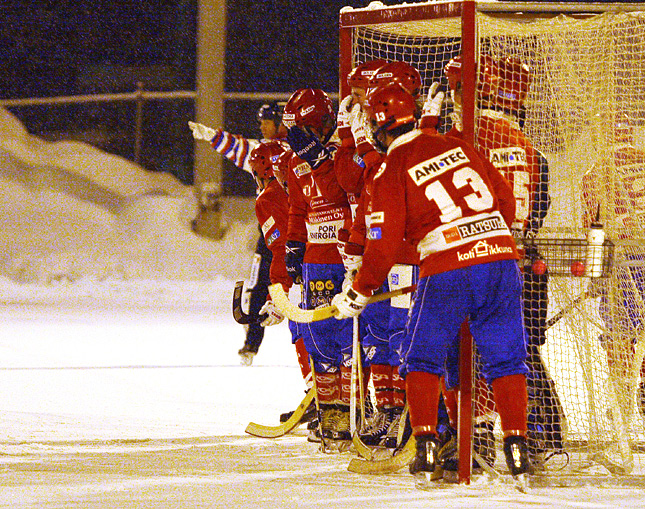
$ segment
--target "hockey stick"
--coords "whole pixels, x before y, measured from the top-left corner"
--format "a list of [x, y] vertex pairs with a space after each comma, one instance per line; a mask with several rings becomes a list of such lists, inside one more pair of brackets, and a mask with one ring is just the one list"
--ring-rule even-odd
[[361, 361], [360, 357], [359, 348], [360, 341], [359, 334], [359, 317], [353, 317], [353, 333], [352, 352], [351, 377], [350, 381], [351, 385], [350, 396], [350, 432], [353, 437], [357, 432], [357, 392], [357, 378], [359, 375], [359, 365]]
[[313, 388], [308, 390], [304, 398], [287, 421], [277, 426], [267, 426], [250, 422], [244, 431], [251, 435], [262, 438], [275, 438], [283, 436], [291, 431], [299, 425], [304, 414], [314, 399], [315, 395], [315, 391]]
[[363, 442], [357, 430], [352, 434], [352, 443], [356, 452], [358, 456], [367, 460], [373, 460], [374, 456], [374, 449]]
[[411, 429], [409, 425], [407, 401], [401, 414], [398, 418], [399, 420], [399, 424], [397, 432], [397, 448], [393, 450], [379, 446], [369, 446], [363, 442], [358, 433], [353, 433], [352, 442], [357, 453], [360, 457], [370, 461], [374, 461], [377, 455], [394, 452], [402, 448], [408, 439], [411, 433]]
[[237, 323], [244, 325], [261, 323], [269, 316], [265, 314], [255, 316], [245, 313], [242, 308], [242, 297], [244, 281], [237, 281], [234, 288], [232, 306], [233, 317]]
[[373, 475], [394, 473], [409, 465], [414, 458], [416, 451], [416, 441], [412, 435], [407, 442], [402, 448], [395, 452], [393, 456], [382, 460], [369, 460], [353, 458], [348, 465], [348, 471], [363, 474], [375, 474]]
[[557, 313], [547, 320], [545, 325], [545, 329], [548, 329], [554, 325], [559, 321], [565, 316], [575, 309], [578, 305], [588, 298], [596, 296], [594, 291], [587, 290], [574, 299], [573, 301], [561, 309]]
[[[330, 318], [338, 314], [338, 309], [332, 305], [326, 306], [311, 310], [302, 309], [291, 303], [284, 291], [281, 284], [277, 283], [269, 286], [269, 291], [272, 300], [277, 309], [287, 318], [292, 321], [299, 323], [309, 323]], [[378, 293], [369, 298], [368, 305], [377, 302], [389, 299], [393, 297], [414, 292], [416, 289], [416, 285], [412, 285], [407, 287], [388, 292]]]

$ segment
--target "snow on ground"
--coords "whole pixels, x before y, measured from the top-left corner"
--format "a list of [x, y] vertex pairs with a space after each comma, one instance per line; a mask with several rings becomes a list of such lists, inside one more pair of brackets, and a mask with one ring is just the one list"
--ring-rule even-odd
[[285, 324], [270, 328], [252, 367], [240, 367], [237, 352], [243, 341], [244, 329], [233, 321], [230, 310], [234, 280], [246, 277], [257, 232], [249, 200], [227, 200], [223, 205], [228, 234], [218, 242], [195, 237], [186, 226], [195, 208], [189, 191], [159, 174], [150, 175], [126, 162], [84, 146], [48, 145], [28, 135], [6, 111], [0, 120], [0, 231], [5, 249], [0, 260], [0, 388], [0, 508], [245, 508], [320, 507], [367, 508], [582, 507], [586, 508], [645, 507], [640, 488], [589, 485], [578, 488], [537, 488], [525, 495], [506, 485], [480, 478], [470, 486], [438, 486], [426, 491], [417, 489], [407, 471], [385, 476], [362, 476], [346, 471], [351, 454], [324, 455], [306, 441], [304, 428], [277, 440], [262, 440], [244, 434], [247, 422], [276, 423], [280, 413], [295, 407], [305, 393]]

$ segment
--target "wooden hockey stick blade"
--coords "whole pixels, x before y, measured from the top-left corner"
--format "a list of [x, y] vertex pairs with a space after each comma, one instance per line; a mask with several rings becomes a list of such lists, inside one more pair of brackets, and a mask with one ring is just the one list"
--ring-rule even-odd
[[244, 281], [237, 281], [234, 288], [232, 306], [232, 310], [233, 316], [236, 322], [243, 325], [260, 323], [267, 318], [266, 314], [255, 316], [245, 313], [242, 308], [242, 297]]
[[245, 432], [251, 435], [262, 438], [275, 438], [283, 436], [291, 431], [298, 426], [305, 412], [315, 397], [315, 391], [313, 388], [308, 390], [304, 398], [294, 412], [287, 421], [276, 426], [269, 426], [258, 424], [252, 422], [246, 427]]
[[360, 457], [370, 461], [373, 460], [373, 449], [362, 441], [357, 430], [352, 436], [352, 443], [356, 452]]
[[[331, 305], [311, 310], [305, 310], [298, 307], [291, 302], [283, 289], [281, 284], [277, 283], [269, 286], [269, 293], [274, 304], [285, 317], [294, 322], [301, 323], [308, 323], [328, 319], [339, 313], [335, 306]], [[416, 284], [389, 292], [385, 292], [373, 295], [369, 300], [368, 305], [377, 302], [389, 299], [393, 297], [414, 292], [416, 289]]]
[[414, 458], [416, 451], [416, 441], [412, 436], [401, 450], [396, 451], [392, 457], [383, 460], [373, 461], [356, 458], [352, 459], [348, 466], [348, 471], [363, 474], [383, 474], [394, 473], [409, 465]]

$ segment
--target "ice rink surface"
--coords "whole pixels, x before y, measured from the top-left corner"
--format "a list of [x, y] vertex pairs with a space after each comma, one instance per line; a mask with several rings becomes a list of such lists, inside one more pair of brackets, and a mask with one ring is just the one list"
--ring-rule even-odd
[[645, 507], [642, 489], [626, 487], [536, 488], [526, 495], [488, 478], [475, 479], [471, 486], [438, 485], [429, 490], [419, 490], [406, 470], [391, 475], [363, 476], [346, 471], [353, 453], [330, 455], [319, 452], [316, 444], [307, 443], [304, 427], [280, 439], [266, 440], [245, 435], [244, 430], [249, 421], [276, 425], [280, 413], [294, 408], [303, 396], [304, 387], [285, 325], [270, 328], [252, 367], [239, 366], [237, 351], [243, 341], [243, 329], [231, 319], [229, 308], [234, 281], [219, 279], [211, 282], [113, 281], [51, 285], [47, 287], [6, 285], [0, 305], [3, 317], [3, 333], [0, 339], [0, 484], [0, 506], [10, 508], [254, 508], [321, 507], [366, 508], [474, 508], [565, 507], [580, 508]]

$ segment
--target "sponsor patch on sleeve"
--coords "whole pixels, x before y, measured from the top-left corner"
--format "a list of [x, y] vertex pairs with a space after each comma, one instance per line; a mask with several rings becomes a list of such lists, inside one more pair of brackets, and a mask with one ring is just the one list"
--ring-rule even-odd
[[275, 221], [273, 217], [271, 215], [261, 226], [262, 231], [264, 236], [266, 236], [269, 230], [275, 225]]
[[266, 239], [267, 246], [270, 246], [274, 241], [280, 237], [280, 232], [278, 229], [274, 229], [276, 230]]
[[381, 239], [382, 235], [382, 231], [380, 227], [370, 227], [367, 234], [367, 238], [371, 240], [377, 240]]
[[384, 212], [382, 211], [378, 211], [376, 212], [372, 212], [370, 216], [369, 222], [370, 226], [372, 224], [384, 223]]

